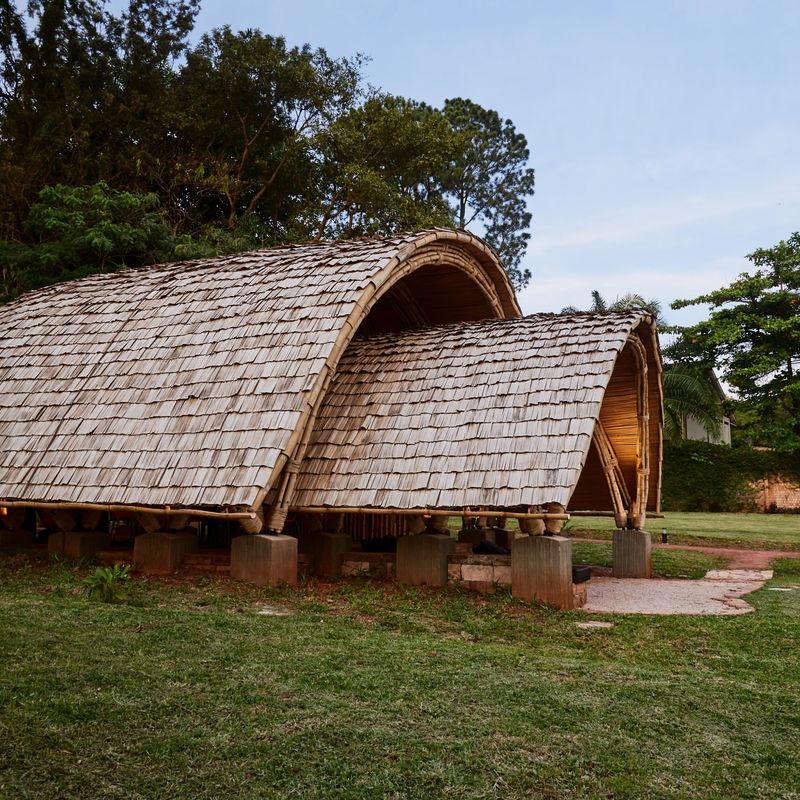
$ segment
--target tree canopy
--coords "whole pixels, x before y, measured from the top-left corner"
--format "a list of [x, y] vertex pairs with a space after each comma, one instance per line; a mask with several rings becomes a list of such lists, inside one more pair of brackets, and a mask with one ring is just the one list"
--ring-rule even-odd
[[[113, 12], [104, 0], [32, 0], [23, 7], [12, 0], [0, 0], [0, 223], [1, 295], [6, 298], [74, 272], [104, 270], [168, 255], [222, 252], [311, 239], [379, 234], [434, 225], [472, 227], [494, 246], [518, 289], [531, 277], [521, 264], [530, 235], [531, 216], [526, 207], [534, 183], [526, 138], [496, 112], [464, 99], [446, 100], [441, 110], [366, 86], [362, 72], [365, 57], [334, 58], [321, 48], [289, 46], [283, 38], [254, 30], [213, 29], [190, 44], [199, 0], [131, 0], [122, 12]], [[52, 266], [55, 250], [87, 233], [43, 231], [40, 217], [83, 205], [96, 211], [102, 201], [111, 219], [119, 221], [124, 203], [141, 210], [142, 241], [151, 242], [132, 258], [117, 248], [79, 248], [57, 269]], [[154, 247], [152, 224], [168, 238]]]
[[731, 285], [698, 297], [672, 303], [675, 309], [697, 304], [708, 304], [711, 308], [709, 318], [697, 324], [679, 329], [680, 337], [666, 352], [676, 361], [718, 366], [726, 382], [737, 391], [741, 408], [741, 423], [746, 419], [753, 443], [785, 450], [794, 450], [800, 447], [800, 378], [797, 371], [800, 358], [800, 233], [795, 233], [772, 248], [760, 248], [747, 256], [756, 269], [742, 274]]

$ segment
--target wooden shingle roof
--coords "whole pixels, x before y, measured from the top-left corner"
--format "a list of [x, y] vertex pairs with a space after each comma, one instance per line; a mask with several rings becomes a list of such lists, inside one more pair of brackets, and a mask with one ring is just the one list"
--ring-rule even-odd
[[470, 262], [497, 315], [520, 313], [496, 256], [479, 239], [463, 232], [437, 230], [385, 238], [284, 247], [208, 260], [145, 268], [95, 276], [33, 292], [2, 308], [0, 315], [0, 500], [193, 506], [253, 505], [261, 500], [289, 458], [331, 370], [373, 304], [414, 258], [437, 263], [449, 251], [453, 259]]
[[593, 314], [543, 315], [452, 325], [393, 334], [354, 342], [341, 361], [317, 419], [309, 447], [299, 476], [294, 504], [298, 507], [430, 507], [457, 508], [469, 505], [499, 508], [559, 502], [566, 506], [580, 476], [604, 394], [620, 351], [638, 326], [647, 327], [646, 338], [652, 338], [652, 318], [643, 310]]

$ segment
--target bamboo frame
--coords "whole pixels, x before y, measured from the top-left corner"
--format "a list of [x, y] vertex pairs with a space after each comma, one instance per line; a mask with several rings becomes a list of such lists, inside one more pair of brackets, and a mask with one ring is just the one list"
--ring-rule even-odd
[[639, 368], [637, 372], [637, 425], [638, 429], [636, 465], [636, 493], [630, 512], [630, 524], [636, 528], [641, 528], [645, 524], [649, 485], [649, 417], [648, 394], [648, 372], [647, 355], [644, 345], [638, 335], [634, 334], [628, 339]]
[[76, 510], [109, 511], [124, 511], [165, 515], [187, 515], [195, 517], [236, 520], [252, 520], [257, 518], [257, 514], [253, 512], [220, 512], [189, 508], [153, 507], [149, 506], [117, 504], [25, 501], [16, 501], [2, 500], [0, 504], [0, 514], [6, 515], [6, 508], [31, 508], [45, 510]]
[[[449, 266], [464, 272], [483, 293], [496, 318], [520, 316], [521, 310], [495, 254], [484, 244], [467, 232], [441, 230], [422, 238], [409, 249], [392, 258], [374, 277], [343, 325], [335, 344], [310, 393], [311, 398], [284, 452], [286, 458], [279, 469], [273, 471], [268, 486], [273, 486], [280, 479], [277, 508], [291, 508], [291, 499], [294, 494], [296, 475], [287, 468], [293, 462], [302, 463], [321, 406], [342, 356], [362, 324], [366, 320], [375, 304], [410, 274], [426, 265]], [[486, 263], [499, 271], [499, 278], [490, 276]], [[470, 259], [464, 255], [463, 244], [471, 245]], [[259, 495], [266, 494], [266, 486]]]
[[[617, 515], [615, 511], [604, 511], [582, 510], [570, 510], [569, 513], [573, 518], [586, 517], [602, 517], [613, 518]], [[661, 512], [648, 512], [648, 517], [658, 519], [665, 519], [665, 514]]]
[[599, 418], [593, 432], [593, 441], [605, 475], [614, 509], [615, 522], [619, 528], [627, 527], [631, 505], [630, 496], [612, 444]]
[[320, 514], [325, 513], [400, 515], [443, 516], [470, 517], [497, 517], [505, 519], [523, 519], [566, 520], [570, 519], [570, 513], [526, 512], [517, 512], [486, 510], [475, 511], [471, 510], [467, 513], [462, 509], [444, 510], [440, 509], [418, 508], [402, 509], [392, 508], [354, 507], [326, 507], [304, 506], [292, 506], [289, 511], [296, 513]]

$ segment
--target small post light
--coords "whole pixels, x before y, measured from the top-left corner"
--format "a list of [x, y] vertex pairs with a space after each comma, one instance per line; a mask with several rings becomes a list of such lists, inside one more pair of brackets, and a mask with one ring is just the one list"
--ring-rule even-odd
[[664, 545], [668, 542], [668, 537], [667, 530], [666, 528], [662, 528], [661, 535], [661, 541]]

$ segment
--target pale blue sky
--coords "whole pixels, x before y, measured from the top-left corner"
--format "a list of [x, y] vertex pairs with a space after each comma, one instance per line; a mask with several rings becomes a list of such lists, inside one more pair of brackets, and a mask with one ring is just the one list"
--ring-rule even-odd
[[[800, 227], [800, 2], [728, 0], [594, 2], [590, 0], [513, 2], [341, 0], [337, 3], [306, 0], [245, 2], [204, 1], [196, 32], [227, 23], [236, 29], [256, 27], [296, 44], [307, 42], [339, 57], [361, 52], [372, 58], [366, 69], [369, 81], [391, 92], [438, 105], [447, 97], [466, 96], [512, 120], [529, 140], [538, 189], [531, 203], [533, 239], [526, 258], [534, 279], [520, 297], [524, 312], [558, 310], [566, 304], [588, 305], [590, 289], [597, 288], [610, 298], [633, 289], [668, 303], [677, 297], [693, 296], [728, 282], [749, 265], [742, 257], [758, 246], [770, 246]], [[701, 311], [667, 312], [670, 322], [693, 322]]]

